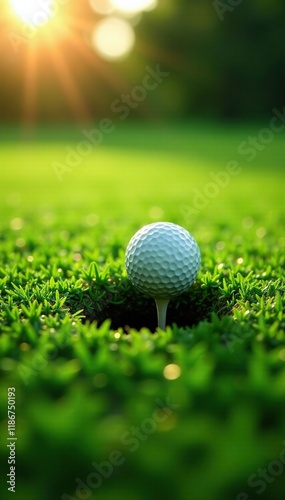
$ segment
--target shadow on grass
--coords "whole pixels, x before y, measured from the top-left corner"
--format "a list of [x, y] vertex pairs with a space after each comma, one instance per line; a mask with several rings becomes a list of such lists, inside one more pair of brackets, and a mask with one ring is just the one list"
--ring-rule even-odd
[[[145, 296], [141, 293], [137, 291], [127, 278], [119, 278], [114, 277], [111, 281], [99, 284], [95, 282], [86, 290], [82, 294], [79, 301], [74, 298], [68, 304], [72, 311], [83, 309], [83, 313], [85, 317], [83, 321], [95, 321], [100, 325], [107, 319], [111, 319], [111, 329], [123, 328], [127, 333], [131, 327], [139, 330], [144, 327], [154, 332], [157, 326], [156, 308], [154, 299]], [[167, 325], [177, 324], [180, 327], [190, 327], [199, 323], [200, 321], [209, 319], [212, 312], [214, 312], [219, 316], [223, 316], [229, 312], [226, 303], [226, 299], [220, 296], [218, 288], [212, 285], [206, 286], [197, 281], [189, 290], [178, 297], [171, 300], [168, 307], [167, 320]]]

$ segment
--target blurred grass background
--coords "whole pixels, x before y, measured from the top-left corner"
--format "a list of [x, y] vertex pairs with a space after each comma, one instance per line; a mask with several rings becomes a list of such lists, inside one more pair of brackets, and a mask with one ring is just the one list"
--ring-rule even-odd
[[[82, 215], [82, 203], [86, 212], [95, 213], [103, 221], [113, 219], [127, 225], [135, 223], [138, 218], [147, 220], [154, 206], [154, 217], [173, 217], [177, 220], [184, 214], [187, 219], [187, 208], [183, 211], [182, 206], [189, 208], [189, 220], [183, 222], [193, 225], [201, 222], [209, 228], [225, 215], [224, 204], [228, 206], [227, 218], [232, 213], [233, 217], [241, 220], [252, 212], [257, 212], [264, 223], [268, 217], [277, 217], [284, 203], [283, 196], [283, 170], [284, 142], [282, 134], [274, 136], [272, 143], [265, 146], [262, 152], [256, 151], [256, 157], [250, 164], [238, 151], [239, 145], [251, 136], [257, 136], [261, 126], [257, 123], [242, 126], [236, 125], [231, 126], [195, 123], [156, 126], [147, 126], [138, 123], [120, 124], [112, 134], [105, 136], [102, 145], [96, 147], [76, 166], [65, 172], [59, 178], [53, 166], [54, 161], [66, 165], [67, 147], [75, 152], [83, 136], [74, 128], [64, 128], [59, 132], [50, 128], [36, 131], [39, 136], [29, 141], [21, 140], [10, 142], [9, 138], [15, 137], [15, 131], [9, 136], [6, 131], [6, 139], [1, 145], [2, 156], [5, 166], [1, 174], [3, 195], [0, 206], [3, 214], [13, 216], [23, 213], [38, 215], [50, 210], [53, 217], [78, 223]], [[195, 189], [203, 194], [206, 184], [213, 181], [209, 174], [225, 171], [230, 160], [238, 161], [241, 171], [237, 176], [231, 176], [227, 187], [218, 188], [217, 197], [207, 199], [205, 208], [196, 212], [194, 207]]]

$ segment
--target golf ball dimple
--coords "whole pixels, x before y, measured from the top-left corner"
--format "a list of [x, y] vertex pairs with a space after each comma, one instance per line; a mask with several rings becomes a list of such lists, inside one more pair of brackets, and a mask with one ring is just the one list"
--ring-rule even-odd
[[156, 298], [171, 298], [184, 292], [193, 284], [197, 277], [200, 266], [201, 259], [199, 247], [193, 236], [185, 229], [178, 225], [172, 223], [162, 222], [148, 224], [142, 228], [132, 237], [127, 247], [125, 261], [126, 269], [131, 282], [142, 292]]

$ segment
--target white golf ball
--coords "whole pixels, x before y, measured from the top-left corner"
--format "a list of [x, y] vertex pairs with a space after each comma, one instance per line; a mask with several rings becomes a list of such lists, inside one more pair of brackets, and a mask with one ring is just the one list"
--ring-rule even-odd
[[146, 225], [135, 234], [130, 241], [127, 247], [125, 261], [126, 269], [131, 282], [142, 292], [149, 295], [154, 298], [167, 298], [169, 299], [178, 295], [185, 291], [193, 284], [197, 277], [201, 261], [200, 251], [197, 243], [194, 238], [187, 230], [176, 224], [164, 222], [159, 222]]

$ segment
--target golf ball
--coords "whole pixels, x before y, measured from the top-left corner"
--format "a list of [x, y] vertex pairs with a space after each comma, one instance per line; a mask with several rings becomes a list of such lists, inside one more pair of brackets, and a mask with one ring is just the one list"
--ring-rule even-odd
[[188, 289], [194, 282], [197, 276], [200, 266], [201, 259], [199, 247], [193, 236], [187, 230], [176, 224], [165, 222], [159, 222], [147, 225], [142, 228], [132, 237], [127, 247], [125, 261], [126, 269], [131, 282], [142, 292], [156, 298], [171, 298], [180, 294]]

